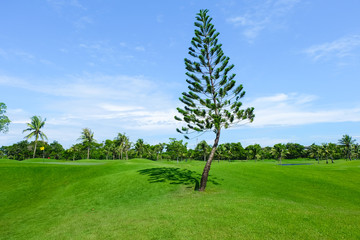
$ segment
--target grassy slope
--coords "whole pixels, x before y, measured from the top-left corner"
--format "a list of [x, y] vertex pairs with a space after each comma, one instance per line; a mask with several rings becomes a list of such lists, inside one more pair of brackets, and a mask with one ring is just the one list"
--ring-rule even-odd
[[231, 162], [213, 163], [209, 184], [206, 193], [195, 192], [193, 178], [202, 171], [203, 162], [180, 163], [164, 162], [154, 162], [146, 160], [114, 161], [78, 161], [71, 163], [53, 164], [54, 160], [46, 160], [45, 164], [40, 160], [29, 160], [21, 162], [0, 159], [0, 239], [360, 239], [359, 223], [360, 219], [360, 161], [342, 162], [327, 165], [279, 166], [272, 162]]

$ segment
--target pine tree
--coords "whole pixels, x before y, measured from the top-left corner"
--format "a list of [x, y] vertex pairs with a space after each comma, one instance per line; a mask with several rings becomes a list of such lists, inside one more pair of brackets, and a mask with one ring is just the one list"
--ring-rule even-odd
[[202, 176], [199, 191], [204, 191], [205, 189], [210, 168], [219, 141], [221, 130], [239, 122], [245, 120], [252, 122], [254, 118], [254, 108], [241, 109], [242, 105], [241, 99], [244, 97], [245, 93], [241, 84], [237, 85], [235, 79], [235, 74], [229, 74], [235, 65], [229, 65], [229, 57], [225, 56], [222, 50], [222, 44], [217, 43], [219, 34], [215, 29], [207, 10], [200, 10], [196, 17], [195, 28], [195, 37], [192, 38], [189, 54], [194, 60], [185, 58], [186, 73], [189, 92], [183, 92], [180, 101], [185, 105], [184, 108], [176, 108], [182, 117], [175, 116], [176, 120], [186, 122], [186, 126], [176, 130], [184, 135], [187, 139], [189, 134], [195, 132], [213, 131], [216, 135], [212, 149], [205, 166]]

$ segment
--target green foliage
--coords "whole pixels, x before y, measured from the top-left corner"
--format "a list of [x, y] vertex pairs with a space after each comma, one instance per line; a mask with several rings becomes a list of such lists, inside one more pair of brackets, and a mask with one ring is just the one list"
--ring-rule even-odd
[[87, 149], [87, 159], [89, 159], [90, 155], [90, 150], [94, 145], [96, 142], [96, 140], [94, 138], [94, 132], [90, 131], [92, 130], [88, 128], [84, 128], [82, 131], [81, 135], [78, 140], [82, 141], [83, 146]]
[[7, 109], [7, 105], [6, 107], [5, 103], [0, 102], [0, 132], [6, 133], [7, 131], [8, 133], [8, 127], [11, 121], [9, 119], [5, 114]]
[[37, 142], [39, 138], [40, 137], [42, 141], [47, 140], [47, 136], [45, 135], [41, 129], [44, 127], [46, 121], [46, 117], [43, 121], [42, 118], [39, 116], [35, 116], [31, 117], [31, 122], [29, 123], [27, 123], [27, 129], [23, 130], [23, 134], [25, 132], [31, 132], [24, 138], [29, 139], [33, 137], [35, 138], [35, 143], [33, 155], [33, 158], [35, 158], [35, 156], [37, 148]]
[[170, 143], [166, 145], [166, 149], [168, 154], [170, 155], [171, 159], [179, 161], [179, 159], [181, 160], [187, 156], [187, 143], [183, 143], [183, 140], [176, 140], [176, 138], [170, 138]]
[[183, 92], [179, 100], [184, 104], [183, 108], [177, 108], [178, 112], [182, 117], [175, 116], [176, 120], [185, 122], [186, 125], [180, 129], [176, 129], [178, 132], [184, 134], [185, 138], [189, 138], [187, 134], [209, 131], [213, 131], [216, 135], [210, 154], [204, 168], [200, 185], [199, 191], [205, 190], [211, 164], [214, 158], [219, 142], [221, 129], [226, 128], [245, 120], [252, 122], [255, 116], [253, 107], [242, 109], [242, 103], [240, 100], [244, 97], [245, 93], [241, 84], [237, 84], [235, 80], [236, 74], [230, 74], [230, 72], [235, 66], [229, 63], [230, 58], [224, 55], [222, 48], [222, 44], [217, 43], [219, 34], [215, 29], [211, 17], [207, 15], [208, 10], [200, 10], [196, 17], [195, 28], [195, 35], [192, 39], [189, 51], [190, 59], [185, 58], [185, 65], [189, 92]]
[[206, 159], [211, 150], [211, 148], [207, 143], [205, 140], [201, 140], [203, 141], [199, 142], [195, 148], [195, 152], [197, 153], [201, 156], [200, 159], [203, 158], [204, 161], [206, 161]]
[[343, 146], [344, 147], [344, 151], [345, 155], [348, 160], [351, 160], [351, 150], [352, 146], [355, 142], [357, 140], [352, 139], [352, 137], [350, 137], [350, 136], [346, 134], [347, 135], [343, 135], [343, 137], [339, 140], [339, 144]]
[[19, 160], [23, 160], [31, 157], [32, 155], [32, 151], [33, 147], [31, 146], [27, 140], [24, 140], [9, 146], [4, 146], [1, 148], [4, 155], [9, 159]]
[[175, 116], [176, 120], [183, 121], [187, 124], [181, 129], [176, 130], [186, 135], [192, 132], [201, 132], [211, 130], [219, 132], [221, 128], [227, 128], [243, 120], [253, 121], [254, 117], [253, 112], [254, 108], [241, 109], [242, 104], [240, 101], [245, 94], [242, 84], [237, 85], [235, 79], [235, 74], [230, 74], [230, 72], [235, 66], [229, 63], [230, 58], [225, 56], [222, 50], [222, 46], [218, 41], [218, 33], [211, 22], [213, 20], [207, 14], [209, 10], [200, 10], [196, 17], [195, 28], [195, 35], [191, 42], [192, 47], [189, 48], [189, 55], [193, 60], [185, 58], [186, 74], [188, 78], [186, 81], [189, 85], [189, 92], [183, 92], [180, 101], [186, 106], [183, 108], [176, 108], [182, 117]]
[[145, 144], [143, 139], [138, 139], [135, 144], [135, 151], [137, 152], [137, 156], [140, 158], [142, 158], [144, 151], [145, 150], [144, 147]]

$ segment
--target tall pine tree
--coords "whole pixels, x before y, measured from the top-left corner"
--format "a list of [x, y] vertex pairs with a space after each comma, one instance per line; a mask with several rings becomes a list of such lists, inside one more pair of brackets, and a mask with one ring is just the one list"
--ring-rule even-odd
[[235, 79], [235, 74], [229, 74], [235, 65], [229, 64], [229, 57], [225, 56], [222, 50], [222, 44], [217, 43], [219, 34], [214, 28], [211, 17], [207, 14], [209, 10], [200, 10], [196, 17], [195, 28], [195, 35], [192, 39], [189, 51], [190, 59], [185, 58], [187, 80], [189, 92], [183, 92], [180, 101], [184, 104], [184, 108], [176, 108], [182, 117], [175, 116], [176, 120], [186, 122], [186, 126], [176, 130], [184, 135], [187, 139], [189, 134], [195, 132], [213, 131], [216, 135], [212, 149], [203, 171], [199, 191], [205, 190], [209, 172], [219, 141], [221, 129], [226, 128], [245, 120], [252, 122], [254, 118], [254, 108], [250, 108], [242, 109], [242, 103], [240, 100], [244, 97], [245, 93], [241, 84], [237, 85]]

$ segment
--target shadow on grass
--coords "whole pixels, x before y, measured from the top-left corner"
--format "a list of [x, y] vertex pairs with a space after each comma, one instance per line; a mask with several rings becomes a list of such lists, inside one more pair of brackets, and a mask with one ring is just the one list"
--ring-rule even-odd
[[[198, 190], [199, 188], [199, 183], [201, 179], [201, 174], [197, 173], [198, 172], [187, 170], [189, 169], [171, 168], [163, 167], [161, 168], [154, 168], [144, 169], [137, 171], [142, 175], [148, 175], [149, 177], [148, 181], [151, 183], [166, 182], [170, 182], [170, 184], [178, 184], [189, 185], [193, 184], [195, 185], [194, 190]], [[208, 182], [210, 182], [216, 185], [220, 184], [219, 183], [212, 179], [208, 179]]]

